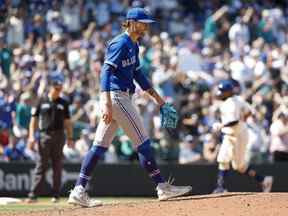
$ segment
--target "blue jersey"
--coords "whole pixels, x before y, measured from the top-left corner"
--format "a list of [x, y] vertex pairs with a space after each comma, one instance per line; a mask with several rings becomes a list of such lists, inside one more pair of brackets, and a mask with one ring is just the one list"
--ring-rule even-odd
[[117, 90], [128, 91], [131, 93], [135, 93], [135, 85], [133, 81], [134, 80], [138, 83], [143, 90], [151, 89], [151, 84], [142, 72], [140, 68], [139, 57], [139, 47], [137, 43], [133, 42], [127, 33], [122, 33], [114, 38], [109, 44], [106, 52], [104, 64], [101, 71], [101, 91], [113, 91]]

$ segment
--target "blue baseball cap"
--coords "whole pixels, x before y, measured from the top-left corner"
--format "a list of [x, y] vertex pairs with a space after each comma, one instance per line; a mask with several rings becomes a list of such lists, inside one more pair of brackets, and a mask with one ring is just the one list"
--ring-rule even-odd
[[54, 85], [52, 86], [57, 85], [63, 85], [64, 83], [64, 76], [62, 75], [58, 75], [60, 74], [54, 75], [54, 74], [50, 76], [50, 81], [51, 85]]
[[128, 10], [126, 17], [127, 20], [133, 20], [138, 22], [147, 23], [151, 23], [155, 22], [150, 15], [148, 11], [143, 8], [139, 8], [135, 7], [136, 8], [132, 8]]

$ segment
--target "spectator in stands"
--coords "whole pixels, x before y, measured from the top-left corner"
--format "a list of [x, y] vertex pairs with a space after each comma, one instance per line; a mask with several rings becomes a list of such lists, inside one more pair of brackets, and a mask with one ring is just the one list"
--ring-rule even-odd
[[[134, 150], [133, 145], [131, 141], [128, 136], [124, 133], [123, 129], [119, 128], [116, 132], [116, 135], [112, 143], [118, 155], [118, 160], [125, 162], [130, 161], [134, 161], [138, 159], [137, 153], [135, 149]], [[113, 153], [113, 147], [111, 150], [112, 150]]]
[[71, 35], [73, 38], [77, 38], [80, 36], [81, 24], [80, 20], [81, 16], [81, 12], [82, 2], [77, 1], [73, 0], [65, 0], [64, 3], [61, 8], [61, 14], [63, 18], [64, 23], [67, 28], [67, 30]]
[[28, 31], [28, 38], [30, 42], [35, 43], [39, 40], [44, 40], [46, 36], [46, 28], [45, 23], [43, 18], [40, 14], [36, 14], [33, 18], [33, 21], [30, 26], [29, 24], [27, 31]]
[[79, 153], [81, 158], [83, 159], [86, 154], [88, 151], [92, 143], [92, 141], [90, 137], [90, 133], [89, 129], [83, 129], [81, 132], [80, 140], [79, 138], [75, 143], [75, 148]]
[[85, 105], [83, 106], [82, 98], [81, 95], [75, 95], [73, 99], [73, 102], [70, 107], [71, 121], [73, 124], [73, 133], [75, 138], [78, 139], [80, 138], [81, 132], [84, 129], [89, 127], [88, 121], [89, 123], [89, 118], [88, 114], [85, 109]]
[[209, 40], [214, 40], [216, 39], [219, 28], [217, 25], [217, 21], [219, 21], [219, 19], [223, 17], [224, 14], [228, 12], [228, 6], [223, 6], [210, 16], [206, 19], [204, 27], [203, 34], [204, 43], [208, 41]]
[[238, 55], [244, 52], [245, 52], [245, 47], [246, 49], [248, 44], [249, 46], [250, 38], [250, 34], [249, 27], [247, 24], [249, 21], [253, 13], [253, 8], [248, 8], [243, 16], [237, 17], [236, 21], [231, 27], [229, 30], [230, 47], [230, 51], [235, 55]]
[[263, 163], [264, 161], [268, 161], [267, 155], [269, 142], [269, 138], [268, 138], [266, 133], [260, 122], [255, 115], [252, 115], [247, 118], [248, 134], [249, 140], [248, 138], [247, 149], [247, 161], [248, 161], [252, 164], [259, 163]]
[[265, 8], [262, 12], [262, 18], [259, 23], [258, 26], [258, 36], [263, 38], [266, 43], [271, 43], [275, 42], [275, 37], [273, 33], [273, 20], [270, 15], [270, 11], [266, 9]]
[[6, 77], [6, 78], [10, 78], [10, 73], [11, 65], [13, 61], [13, 56], [11, 48], [8, 47], [5, 41], [5, 37], [4, 33], [0, 31], [0, 64], [2, 72]]
[[115, 164], [119, 162], [118, 157], [116, 151], [116, 149], [114, 145], [110, 145], [107, 151], [104, 155], [104, 162], [108, 164]]
[[10, 144], [10, 135], [12, 136], [11, 132], [15, 123], [15, 109], [16, 105], [15, 104], [15, 100], [14, 96], [9, 94], [8, 92], [2, 92], [4, 91], [0, 92], [0, 125], [1, 131], [2, 145], [8, 145], [9, 142]]
[[16, 104], [16, 125], [21, 129], [28, 131], [30, 119], [31, 117], [31, 104], [32, 96], [30, 92], [25, 92], [21, 94], [19, 103]]
[[24, 45], [24, 20], [22, 16], [21, 15], [21, 10], [20, 10], [17, 8], [13, 8], [11, 11], [11, 15], [8, 21], [7, 28], [7, 44], [10, 46], [21, 46], [23, 43]]
[[274, 162], [287, 162], [288, 160], [288, 114], [287, 110], [285, 110], [279, 113], [279, 114], [273, 122], [270, 129], [271, 134], [271, 138], [270, 151], [273, 155], [273, 158]]
[[180, 143], [179, 162], [181, 164], [187, 164], [197, 162], [199, 162], [202, 158], [201, 154], [196, 150], [196, 148], [198, 143], [196, 139], [192, 136], [191, 135], [187, 135], [182, 143]]
[[24, 152], [24, 148], [20, 145], [22, 144], [17, 142], [18, 141], [14, 134], [11, 134], [9, 140], [9, 145], [4, 148], [3, 156], [5, 161], [18, 161], [28, 159], [25, 156]]
[[78, 150], [74, 148], [70, 148], [66, 143], [63, 148], [63, 151], [64, 159], [69, 162], [78, 162], [82, 160], [81, 156]]
[[66, 31], [67, 33], [67, 28], [64, 24], [62, 20], [63, 18], [61, 16], [60, 12], [56, 10], [52, 11], [47, 12], [47, 17], [46, 15], [47, 23], [47, 32], [48, 32], [52, 35], [65, 35]]
[[215, 163], [216, 161], [217, 156], [219, 149], [220, 146], [218, 141], [214, 135], [210, 134], [206, 134], [204, 138], [203, 145], [203, 159], [209, 162], [210, 163]]

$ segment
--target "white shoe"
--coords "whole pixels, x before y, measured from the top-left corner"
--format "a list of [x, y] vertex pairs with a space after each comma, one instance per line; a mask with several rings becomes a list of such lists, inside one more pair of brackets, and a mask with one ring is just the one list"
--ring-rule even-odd
[[87, 193], [83, 187], [84, 186], [78, 185], [80, 186], [76, 186], [71, 192], [69, 196], [68, 203], [70, 204], [79, 205], [83, 207], [93, 207], [100, 206], [102, 205], [102, 201], [90, 199]]
[[51, 200], [52, 203], [56, 203], [60, 202], [60, 199], [57, 197], [53, 197]]
[[170, 184], [166, 182], [164, 183], [159, 183], [156, 189], [157, 190], [158, 200], [162, 201], [177, 197], [184, 195], [188, 193], [192, 190], [192, 187], [190, 186], [175, 186]]
[[263, 181], [261, 185], [262, 185], [262, 191], [267, 193], [271, 192], [272, 187], [273, 183], [273, 176], [265, 176]]

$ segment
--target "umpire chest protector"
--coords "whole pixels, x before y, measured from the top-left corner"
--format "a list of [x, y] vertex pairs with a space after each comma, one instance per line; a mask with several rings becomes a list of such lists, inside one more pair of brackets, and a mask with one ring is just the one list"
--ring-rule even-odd
[[36, 108], [32, 111], [32, 115], [38, 117], [39, 119], [39, 127], [40, 131], [45, 131], [50, 130], [48, 131], [64, 130], [64, 119], [69, 118], [68, 102], [61, 98], [60, 97], [54, 100], [50, 99], [47, 97], [43, 98], [41, 98]]

